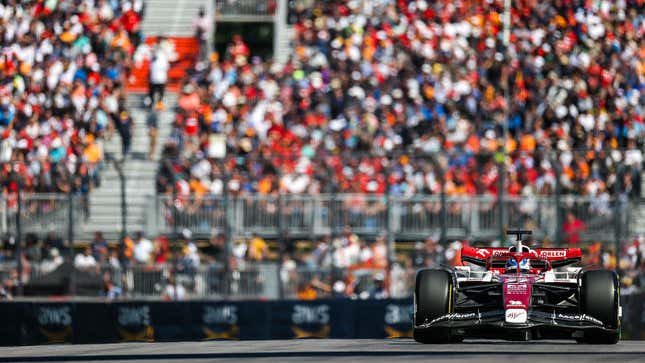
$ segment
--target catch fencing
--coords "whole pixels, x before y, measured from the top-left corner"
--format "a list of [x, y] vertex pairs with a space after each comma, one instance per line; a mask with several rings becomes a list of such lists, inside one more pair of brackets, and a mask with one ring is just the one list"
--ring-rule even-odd
[[[371, 238], [388, 232], [395, 240], [408, 240], [423, 239], [432, 235], [449, 239], [494, 239], [499, 237], [501, 227], [521, 227], [532, 229], [536, 238], [546, 238], [562, 243], [567, 241], [567, 226], [569, 215], [583, 222], [584, 226], [575, 232], [580, 241], [609, 241], [630, 236], [637, 222], [631, 217], [630, 201], [577, 196], [566, 196], [504, 197], [501, 201], [495, 196], [460, 196], [420, 195], [408, 197], [362, 194], [323, 194], [314, 196], [296, 195], [285, 195], [273, 196], [255, 195], [231, 198], [213, 195], [175, 200], [168, 196], [158, 196], [148, 210], [147, 230], [170, 235], [175, 229], [182, 230], [186, 228], [198, 236], [209, 237], [214, 230], [221, 231], [229, 230], [234, 236], [248, 236], [253, 233], [269, 238], [278, 238], [284, 233], [293, 238], [316, 238], [339, 233], [348, 225], [354, 233]], [[499, 209], [503, 203], [503, 216]]]
[[[145, 228], [144, 233], [149, 236], [172, 235], [177, 231], [188, 229], [198, 238], [208, 238], [216, 231], [229, 234], [228, 238], [247, 237], [254, 233], [268, 239], [289, 238], [313, 239], [342, 232], [345, 227], [350, 227], [353, 233], [369, 238], [386, 234], [396, 240], [421, 240], [434, 235], [446, 242], [450, 240], [499, 239], [501, 228], [520, 227], [533, 230], [535, 238], [564, 243], [568, 242], [567, 226], [569, 215], [583, 223], [583, 227], [575, 231], [581, 242], [614, 241], [633, 237], [635, 233], [641, 233], [640, 216], [645, 206], [623, 198], [604, 198], [564, 195], [559, 196], [499, 197], [485, 195], [468, 196], [417, 195], [406, 197], [369, 194], [339, 194], [297, 195], [283, 194], [279, 195], [252, 195], [235, 197], [211, 195], [174, 199], [167, 195], [151, 196], [144, 212]], [[18, 213], [20, 217], [20, 232], [23, 236], [31, 232], [40, 236], [53, 232], [62, 237], [68, 235], [70, 224], [76, 239], [90, 239], [95, 230], [85, 222], [92, 210], [101, 208], [100, 203], [90, 204], [86, 197], [60, 194], [26, 194], [21, 195], [20, 209], [15, 193], [0, 198], [0, 233], [14, 236], [18, 235]], [[127, 213], [130, 218], [138, 218]]]

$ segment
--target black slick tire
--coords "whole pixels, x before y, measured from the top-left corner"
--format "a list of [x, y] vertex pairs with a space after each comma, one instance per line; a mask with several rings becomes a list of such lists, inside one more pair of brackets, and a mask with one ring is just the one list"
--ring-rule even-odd
[[620, 339], [620, 323], [618, 311], [620, 303], [619, 288], [619, 283], [617, 275], [614, 271], [604, 270], [594, 270], [583, 273], [582, 278], [580, 292], [581, 297], [580, 306], [581, 313], [590, 316], [599, 320], [609, 329], [614, 329], [617, 331], [609, 331], [597, 329], [588, 329], [584, 331], [584, 337], [578, 342], [593, 344], [616, 344]]
[[426, 344], [432, 344], [456, 342], [460, 341], [459, 337], [451, 335], [450, 329], [446, 328], [415, 328], [417, 326], [431, 322], [432, 320], [451, 312], [453, 295], [453, 282], [451, 274], [444, 270], [438, 270], [428, 269], [419, 271], [416, 276], [415, 287], [415, 310], [414, 319], [415, 327], [413, 331], [413, 337], [418, 342]]

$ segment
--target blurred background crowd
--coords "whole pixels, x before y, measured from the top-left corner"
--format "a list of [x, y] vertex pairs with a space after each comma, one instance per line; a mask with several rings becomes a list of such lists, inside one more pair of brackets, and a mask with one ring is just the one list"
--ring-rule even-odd
[[[509, 47], [501, 41], [503, 1], [450, 2], [402, 1], [315, 1], [300, 10], [295, 28], [294, 51], [285, 65], [255, 57], [241, 37], [236, 36], [225, 54], [214, 54], [203, 60], [185, 80], [181, 92], [176, 123], [165, 151], [171, 163], [162, 165], [158, 188], [159, 193], [170, 193], [173, 178], [178, 178], [182, 192], [222, 194], [222, 173], [232, 175], [228, 185], [231, 193], [315, 193], [335, 191], [403, 195], [439, 193], [441, 187], [435, 169], [423, 154], [442, 153], [441, 162], [445, 167], [446, 193], [453, 195], [498, 194], [496, 152], [503, 148], [507, 152], [505, 194], [525, 196], [554, 193], [556, 177], [560, 176], [562, 192], [600, 197], [617, 189], [632, 197], [640, 196], [645, 128], [643, 117], [643, 78], [645, 73], [642, 2], [550, 2], [522, 1], [514, 3]], [[222, 142], [233, 157], [223, 166], [209, 159], [209, 147]], [[623, 163], [627, 170], [617, 176], [617, 165]], [[224, 135], [224, 140], [209, 138], [214, 134]]]

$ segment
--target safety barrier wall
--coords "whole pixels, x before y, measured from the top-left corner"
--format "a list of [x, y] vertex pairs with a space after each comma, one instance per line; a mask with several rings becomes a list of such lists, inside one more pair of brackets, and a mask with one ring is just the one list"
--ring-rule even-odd
[[[12, 302], [0, 303], [0, 316], [4, 317], [0, 328], [0, 344], [5, 345], [60, 343], [98, 343], [134, 341], [148, 342], [160, 341], [234, 339], [341, 338], [399, 338], [412, 336], [411, 319], [413, 307], [411, 299], [397, 300], [355, 300], [338, 299], [334, 300], [299, 301], [292, 300], [270, 301], [248, 301], [138, 302]], [[623, 296], [623, 339], [645, 339], [643, 316], [645, 294]]]

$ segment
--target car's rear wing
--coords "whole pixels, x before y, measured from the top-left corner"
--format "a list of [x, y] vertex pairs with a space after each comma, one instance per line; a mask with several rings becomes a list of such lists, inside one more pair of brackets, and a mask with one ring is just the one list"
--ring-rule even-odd
[[[544, 260], [548, 261], [552, 267], [560, 267], [581, 261], [582, 253], [580, 248], [538, 248], [530, 251], [531, 258], [539, 260]], [[518, 252], [503, 248], [479, 248], [467, 246], [462, 248], [461, 253], [461, 258], [462, 262], [467, 262], [481, 266], [486, 266], [489, 259], [499, 257], [511, 256]], [[525, 251], [518, 253], [527, 253]]]

